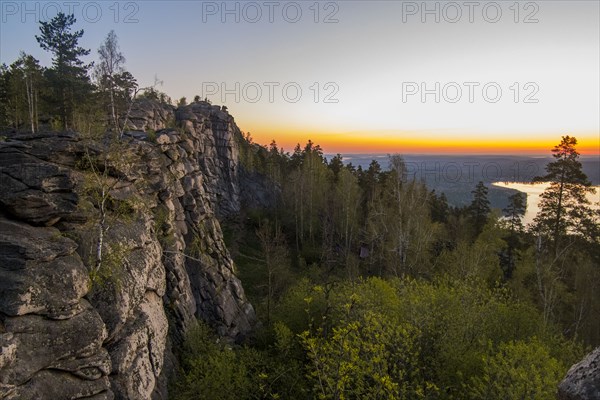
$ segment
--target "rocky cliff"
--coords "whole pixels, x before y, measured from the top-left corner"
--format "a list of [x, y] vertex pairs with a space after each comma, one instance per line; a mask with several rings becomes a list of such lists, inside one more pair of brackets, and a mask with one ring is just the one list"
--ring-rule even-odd
[[[172, 351], [181, 340], [188, 326], [198, 317], [210, 323], [221, 335], [237, 341], [250, 333], [255, 322], [254, 312], [235, 273], [233, 263], [223, 240], [219, 219], [236, 213], [240, 207], [238, 150], [235, 137], [239, 132], [232, 117], [219, 107], [199, 102], [179, 109], [147, 101], [138, 104], [132, 113], [131, 130], [115, 147], [114, 140], [89, 140], [76, 133], [12, 134], [0, 146], [0, 397], [8, 399], [162, 399], [167, 397], [167, 378], [177, 363]], [[100, 264], [97, 251], [100, 236], [103, 250]]]

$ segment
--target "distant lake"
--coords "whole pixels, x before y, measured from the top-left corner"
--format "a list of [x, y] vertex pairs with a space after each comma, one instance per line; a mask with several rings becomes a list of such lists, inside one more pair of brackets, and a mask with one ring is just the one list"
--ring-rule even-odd
[[[491, 185], [499, 187], [511, 189], [527, 194], [527, 208], [523, 220], [523, 224], [526, 225], [532, 222], [539, 210], [540, 195], [549, 185], [549, 183], [538, 183], [534, 184], [511, 182], [496, 182]], [[593, 186], [596, 190], [596, 194], [588, 194], [587, 197], [591, 204], [592, 208], [596, 209], [600, 208], [598, 204], [600, 201], [600, 186]]]
[[[472, 200], [472, 191], [480, 180], [489, 187], [488, 198], [492, 208], [501, 210], [508, 205], [508, 197], [518, 190], [528, 194], [533, 191], [529, 196], [531, 204], [526, 219], [529, 223], [535, 215], [540, 194], [545, 188], [538, 189], [533, 185], [515, 183], [507, 185], [501, 183], [494, 186], [493, 182], [531, 182], [535, 177], [545, 175], [545, 168], [548, 163], [553, 161], [553, 156], [499, 155], [404, 154], [408, 178], [424, 182], [430, 190], [445, 194], [450, 205], [458, 207], [468, 206]], [[389, 166], [389, 156], [385, 154], [343, 154], [343, 160], [346, 164], [351, 163], [356, 167], [361, 166], [365, 171], [373, 159], [378, 161], [383, 170], [387, 170]], [[593, 185], [600, 185], [600, 156], [581, 156], [582, 168]], [[325, 154], [326, 159], [330, 160], [335, 154]]]
[[[502, 155], [460, 155], [442, 154], [438, 155], [430, 154], [403, 154], [410, 177], [414, 177], [418, 180], [424, 179], [433, 190], [439, 185], [446, 186], [450, 184], [459, 182], [472, 184], [471, 190], [479, 180], [487, 183], [508, 181], [513, 182], [530, 182], [534, 177], [546, 175], [545, 166], [554, 160], [552, 156]], [[360, 166], [364, 169], [368, 168], [371, 161], [376, 159], [384, 170], [389, 169], [389, 156], [385, 154], [342, 154], [344, 163], [351, 163], [356, 167]], [[582, 169], [593, 185], [600, 185], [600, 156], [581, 156]], [[325, 154], [326, 159], [330, 160], [335, 154]], [[454, 179], [458, 173], [460, 179]]]

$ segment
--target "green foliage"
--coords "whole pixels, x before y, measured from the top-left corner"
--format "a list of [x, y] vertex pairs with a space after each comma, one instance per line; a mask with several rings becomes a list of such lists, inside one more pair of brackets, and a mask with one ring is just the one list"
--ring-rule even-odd
[[521, 339], [544, 334], [540, 319], [534, 308], [520, 303], [509, 297], [504, 290], [488, 290], [484, 284], [476, 279], [464, 281], [442, 279], [437, 284], [427, 284], [415, 282], [401, 282], [400, 291], [402, 300], [399, 314], [404, 316], [425, 335], [422, 337], [423, 355], [429, 360], [425, 367], [434, 376], [437, 387], [443, 387], [450, 397], [460, 398], [461, 383], [470, 377], [477, 376], [481, 371], [481, 355], [487, 351], [487, 341], [497, 344], [510, 340]]
[[145, 132], [149, 141], [153, 143], [156, 143], [157, 138], [157, 134], [155, 130], [151, 129], [147, 129]]
[[8, 66], [3, 62], [0, 66], [0, 129], [4, 129], [11, 125], [10, 113], [12, 111], [9, 105], [10, 91], [10, 77], [11, 75]]
[[26, 127], [32, 132], [36, 132], [39, 128], [39, 112], [40, 94], [45, 83], [44, 74], [44, 69], [39, 65], [39, 61], [32, 56], [21, 52], [19, 58], [10, 67], [10, 74], [7, 73], [7, 91], [6, 95], [7, 105], [6, 114], [7, 122], [11, 121], [14, 128], [22, 128], [21, 123], [27, 121]]
[[[132, 223], [140, 211], [145, 209], [146, 205], [135, 192], [136, 186], [143, 185], [143, 180], [138, 180], [134, 183], [124, 178], [131, 175], [134, 168], [134, 152], [125, 149], [126, 144], [119, 141], [113, 141], [100, 148], [96, 142], [89, 142], [83, 156], [76, 164], [76, 168], [80, 170], [81, 179], [77, 190], [80, 196], [79, 209], [85, 216], [87, 220], [86, 227], [81, 233], [84, 244], [82, 251], [88, 254], [84, 257], [88, 262], [92, 285], [98, 284], [102, 285], [109, 281], [117, 284], [120, 279], [120, 272], [130, 250], [126, 244], [126, 235], [114, 236], [114, 228]], [[124, 186], [129, 186], [128, 190], [123, 191]]]
[[[416, 366], [418, 362], [418, 347], [416, 343], [418, 334], [412, 327], [393, 324], [381, 314], [366, 313], [356, 320], [334, 327], [330, 335], [324, 338], [322, 328], [313, 333], [306, 331], [300, 337], [309, 359], [308, 376], [313, 385], [313, 391], [319, 399], [377, 399], [426, 398], [422, 394], [437, 390], [433, 384], [423, 381]], [[348, 310], [353, 305], [348, 304]]]
[[[408, 179], [402, 157], [390, 157], [391, 171], [383, 171], [376, 161], [365, 171], [342, 165], [340, 156], [327, 163], [319, 147], [309, 141], [303, 149], [299, 144], [291, 155], [281, 152], [273, 142], [267, 150], [242, 137], [245, 167], [273, 178], [281, 188], [277, 209], [247, 213], [245, 224], [230, 239], [244, 283], [266, 326], [258, 333], [251, 360], [244, 359], [248, 349], [234, 349], [236, 368], [253, 368], [251, 383], [240, 384], [238, 398], [425, 399], [504, 398], [552, 398], [557, 381], [583, 352], [580, 342], [563, 337], [564, 331], [576, 338], [584, 334], [589, 341], [598, 325], [590, 313], [599, 307], [594, 295], [600, 282], [592, 267], [594, 258], [589, 251], [572, 253], [573, 267], [564, 275], [557, 264], [544, 270], [530, 237], [519, 222], [525, 205], [521, 196], [512, 196], [507, 220], [489, 211], [485, 185], [477, 185], [471, 208], [450, 209], [444, 196], [428, 191], [424, 185]], [[294, 277], [272, 285], [281, 265], [290, 266]], [[566, 274], [577, 291], [575, 295], [564, 280]], [[574, 323], [570, 317], [580, 315]]]
[[81, 47], [77, 44], [83, 35], [83, 30], [72, 32], [72, 27], [76, 22], [74, 15], [66, 15], [60, 12], [53, 19], [47, 22], [40, 22], [40, 36], [35, 36], [41, 48], [52, 53], [53, 67], [47, 71], [46, 77], [50, 83], [53, 94], [47, 98], [55, 115], [59, 116], [63, 130], [71, 128], [74, 117], [74, 112], [89, 101], [88, 97], [93, 90], [87, 72], [89, 65], [85, 65], [81, 57], [88, 55], [90, 51]]
[[546, 166], [547, 175], [534, 180], [549, 182], [549, 186], [540, 196], [540, 209], [529, 232], [535, 237], [530, 256], [528, 268], [529, 274], [527, 283], [535, 282], [535, 300], [542, 311], [545, 322], [558, 322], [563, 328], [564, 332], [576, 337], [585, 328], [588, 333], [584, 336], [587, 342], [597, 344], [600, 333], [590, 333], [587, 327], [598, 326], [596, 318], [591, 316], [590, 311], [598, 309], [598, 297], [590, 294], [598, 288], [598, 278], [597, 269], [590, 269], [589, 265], [600, 262], [598, 257], [600, 246], [600, 225], [598, 217], [599, 213], [591, 210], [585, 194], [595, 192], [582, 169], [576, 149], [577, 141], [574, 137], [564, 136], [559, 144], [552, 149], [554, 160]]
[[268, 220], [263, 220], [260, 224], [256, 231], [256, 236], [260, 245], [261, 255], [263, 262], [259, 263], [265, 268], [260, 270], [256, 271], [264, 284], [256, 286], [261, 287], [263, 295], [266, 319], [267, 322], [270, 322], [274, 302], [280, 298], [285, 287], [289, 286], [292, 277], [290, 269], [290, 262], [286, 242], [280, 226], [276, 225], [272, 226]]
[[178, 130], [182, 128], [179, 124], [176, 119], [172, 117], [168, 117], [167, 121], [165, 123], [166, 128], [169, 129], [173, 129]]
[[[170, 97], [165, 93], [156, 89], [154, 86], [149, 88], [145, 88], [143, 92], [140, 93], [139, 98], [152, 100], [160, 102], [162, 104], [171, 105], [172, 101]], [[162, 82], [157, 81], [156, 84], [160, 83]]]
[[[239, 134], [241, 161], [247, 173], [268, 175], [277, 199], [275, 209], [247, 211], [242, 223], [229, 225], [228, 243], [249, 296], [264, 324], [250, 347], [217, 348], [208, 350], [208, 366], [183, 367], [189, 387], [209, 387], [215, 379], [206, 368], [211, 368], [227, 377], [226, 390], [237, 390], [235, 398], [409, 399], [552, 398], [557, 381], [583, 352], [579, 337], [596, 341], [598, 323], [593, 315], [600, 307], [595, 294], [600, 288], [600, 276], [593, 267], [596, 258], [588, 241], [573, 240], [573, 248], [586, 250], [570, 253], [572, 263], [566, 263], [564, 258], [545, 267], [533, 239], [520, 223], [525, 204], [521, 196], [511, 196], [506, 219], [489, 209], [486, 187], [480, 183], [475, 189], [472, 207], [450, 208], [443, 194], [437, 194], [407, 176], [405, 164], [400, 156], [390, 156], [391, 169], [385, 172], [375, 160], [366, 171], [343, 165], [340, 155], [327, 162], [320, 147], [309, 141], [303, 148], [298, 144], [291, 155], [283, 152], [274, 141], [267, 149]], [[216, 358], [221, 365], [210, 367]], [[199, 389], [192, 395], [201, 397]]]
[[169, 236], [170, 230], [168, 223], [170, 217], [170, 213], [168, 209], [164, 206], [160, 205], [153, 209], [153, 214], [154, 232], [156, 233], [158, 240], [163, 239]]
[[120, 51], [117, 37], [114, 31], [111, 30], [103, 42], [98, 50], [99, 62], [95, 65], [93, 73], [98, 89], [98, 101], [102, 103], [105, 113], [104, 117], [108, 121], [107, 126], [120, 135], [124, 127], [122, 125], [127, 117], [129, 108], [137, 91], [138, 86], [134, 77], [124, 69], [125, 58]]
[[[80, 103], [77, 108], [73, 110], [72, 115], [71, 128], [77, 131], [83, 139], [101, 140], [105, 136], [106, 128], [104, 115], [95, 95], [90, 94], [85, 102]], [[54, 126], [57, 130], [61, 128], [58, 119]]]
[[526, 196], [518, 192], [509, 197], [509, 203], [507, 207], [503, 209], [505, 217], [498, 222], [508, 231], [503, 238], [506, 244], [506, 248], [500, 251], [500, 261], [503, 272], [504, 281], [510, 280], [513, 276], [516, 264], [521, 252], [524, 248], [523, 232], [524, 228], [521, 220], [526, 210]]
[[[288, 216], [293, 219], [286, 219], [285, 224], [293, 226], [295, 250], [302, 253], [304, 245], [309, 249], [315, 245], [323, 242], [323, 220], [322, 215], [326, 213], [327, 205], [327, 192], [324, 188], [328, 188], [332, 173], [325, 164], [321, 148], [309, 141], [302, 152], [298, 146], [291, 161], [299, 166], [293, 169], [288, 177], [288, 184], [283, 187], [282, 206], [292, 211]], [[321, 259], [321, 253], [317, 257]], [[305, 258], [307, 254], [302, 254]]]
[[262, 350], [245, 347], [235, 347], [220, 341], [205, 324], [198, 322], [189, 329], [182, 350], [182, 371], [179, 378], [172, 386], [170, 393], [174, 400], [188, 400], [205, 399], [209, 400], [250, 399], [297, 399], [306, 398], [306, 392], [303, 387], [302, 366], [292, 357], [294, 340], [289, 330], [282, 325], [275, 325], [275, 342], [272, 348]]
[[201, 323], [197, 324], [189, 329], [182, 351], [182, 365], [185, 371], [180, 380], [176, 383], [173, 398], [181, 400], [194, 400], [200, 398], [210, 400], [225, 400], [233, 398], [247, 399], [243, 394], [249, 392], [249, 382], [246, 365], [239, 362], [237, 354], [228, 346], [220, 343], [216, 336], [210, 332], [209, 328]]
[[475, 237], [482, 231], [487, 222], [488, 216], [491, 210], [490, 207], [490, 203], [487, 197], [488, 189], [483, 182], [479, 181], [472, 193], [473, 195], [473, 199], [468, 209], [472, 220], [475, 231]]
[[450, 208], [447, 199], [446, 194], [442, 193], [438, 196], [435, 192], [435, 190], [433, 190], [428, 197], [429, 201], [430, 212], [431, 218], [433, 222], [442, 223], [447, 223], [450, 211]]
[[307, 329], [311, 320], [317, 320], [323, 317], [323, 313], [326, 307], [326, 301], [323, 291], [316, 291], [310, 281], [304, 278], [299, 280], [291, 287], [287, 291], [277, 304], [274, 313], [274, 320], [281, 322], [293, 332], [297, 335]]
[[[417, 398], [462, 399], [468, 396], [477, 397], [478, 384], [494, 379], [493, 360], [517, 366], [521, 346], [549, 362], [536, 364], [532, 374], [550, 378], [539, 385], [551, 385], [583, 351], [577, 339], [584, 333], [589, 341], [596, 326], [590, 312], [599, 308], [593, 294], [600, 281], [591, 268], [593, 258], [588, 251], [570, 254], [572, 265], [566, 273], [557, 266], [543, 270], [535, 246], [520, 220], [526, 204], [520, 194], [511, 197], [505, 220], [490, 210], [485, 185], [476, 185], [472, 207], [450, 208], [444, 196], [428, 191], [425, 186], [408, 178], [401, 156], [390, 157], [391, 171], [383, 171], [375, 160], [366, 171], [343, 165], [340, 155], [328, 162], [322, 156], [320, 148], [309, 141], [305, 147], [297, 146], [292, 154], [282, 153], [274, 142], [267, 150], [243, 138], [251, 168], [276, 178], [281, 187], [281, 201], [275, 210], [263, 210], [247, 229], [256, 229], [264, 216], [283, 225], [296, 282], [278, 297], [261, 338], [264, 347], [274, 344], [274, 325], [294, 334], [296, 356], [306, 368], [304, 389], [308, 398]], [[240, 257], [241, 276], [259, 311], [270, 295], [259, 288], [268, 286], [267, 263], [255, 235], [239, 235], [233, 241], [246, 257]], [[520, 393], [527, 378], [512, 370], [501, 382], [514, 393]], [[405, 363], [393, 370], [393, 361], [407, 358], [414, 369], [403, 370]], [[569, 287], [578, 287], [575, 295]]]
[[496, 400], [509, 399], [519, 399], [552, 400], [556, 399], [556, 389], [564, 374], [565, 366], [550, 355], [547, 348], [534, 338], [526, 342], [522, 341], [510, 342], [501, 344], [494, 353], [483, 356], [483, 375], [473, 378], [468, 390], [470, 397], [475, 400], [482, 399]]
[[471, 279], [475, 278], [487, 282], [491, 288], [501, 279], [501, 272], [502, 272], [498, 255], [504, 248], [507, 244], [501, 239], [502, 233], [499, 225], [495, 219], [490, 219], [474, 242], [464, 240], [460, 240], [453, 249], [444, 249], [437, 260], [439, 272], [448, 273], [458, 279]]
[[[90, 290], [95, 290], [103, 287], [107, 285], [112, 285], [118, 288], [121, 284], [124, 270], [124, 266], [128, 261], [128, 257], [132, 250], [126, 243], [108, 243], [103, 254], [102, 262], [99, 267], [91, 269], [89, 273], [90, 279], [89, 283], [90, 287]], [[96, 261], [90, 261], [89, 264], [94, 265]]]
[[[345, 282], [334, 285], [313, 285], [303, 280], [292, 288], [279, 304], [275, 317], [298, 334], [307, 358], [307, 375], [313, 395], [322, 398], [423, 398], [464, 399], [464, 390], [487, 379], [491, 373], [487, 357], [510, 343], [519, 342], [521, 346], [531, 346], [530, 352], [548, 354], [537, 365], [536, 374], [553, 378], [566, 372], [567, 366], [582, 354], [582, 348], [558, 337], [551, 328], [545, 326], [539, 313], [532, 305], [516, 300], [507, 289], [488, 289], [484, 282], [474, 277], [465, 281], [442, 277], [434, 283], [412, 280], [387, 280], [372, 278], [358, 282]], [[509, 375], [501, 384], [508, 390], [518, 391], [523, 383], [521, 375]]]
[[522, 222], [521, 220], [525, 212], [527, 204], [526, 203], [526, 196], [519, 192], [517, 192], [509, 197], [509, 203], [506, 208], [503, 209], [511, 232], [520, 232], [523, 228]]
[[577, 141], [574, 137], [564, 136], [559, 144], [552, 149], [555, 161], [546, 165], [547, 175], [535, 178], [534, 181], [544, 181], [550, 183], [550, 187], [540, 195], [540, 210], [535, 220], [535, 229], [542, 237], [551, 239], [553, 253], [556, 257], [566, 244], [562, 242], [567, 234], [585, 234], [591, 226], [597, 225], [597, 221], [593, 221], [593, 214], [589, 208], [589, 201], [586, 197], [586, 193], [595, 193], [587, 177], [583, 172], [578, 153], [575, 148]]

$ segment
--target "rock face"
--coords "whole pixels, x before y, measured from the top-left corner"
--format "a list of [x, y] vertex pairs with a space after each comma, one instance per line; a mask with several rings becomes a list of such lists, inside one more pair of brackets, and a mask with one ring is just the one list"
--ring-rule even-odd
[[135, 102], [129, 114], [127, 121], [127, 128], [136, 131], [145, 131], [149, 130], [156, 131], [167, 128], [167, 127], [175, 122], [175, 107], [167, 104], [161, 103], [147, 99], [140, 99]]
[[[197, 102], [176, 109], [168, 105], [163, 105], [144, 99], [135, 104], [131, 111], [128, 124], [135, 131], [145, 131], [149, 130], [166, 132], [177, 142], [171, 143], [164, 137], [157, 140], [160, 145], [173, 144], [178, 144], [177, 148], [166, 149], [166, 155], [173, 161], [178, 161], [185, 153], [194, 154], [194, 159], [203, 174], [203, 186], [213, 205], [215, 213], [220, 217], [227, 217], [240, 211], [239, 168], [239, 149], [234, 137], [241, 134], [233, 118], [223, 107], [204, 102]], [[136, 138], [139, 134], [131, 133]]]
[[566, 376], [559, 386], [559, 400], [593, 400], [600, 399], [600, 347], [597, 348], [580, 362], [571, 367]]
[[[250, 333], [255, 322], [254, 312], [234, 271], [234, 266], [224, 242], [218, 217], [231, 216], [240, 210], [238, 150], [235, 137], [239, 132], [231, 116], [219, 107], [200, 102], [176, 110], [146, 102], [133, 113], [137, 129], [161, 129], [172, 114], [176, 127], [159, 130], [152, 140], [141, 140], [145, 135], [132, 135], [117, 143], [84, 140], [75, 134], [13, 135], [0, 144], [0, 346], [0, 398], [15, 399], [167, 399], [167, 379], [176, 363], [171, 347], [180, 343], [190, 323], [197, 317], [205, 320], [227, 339], [240, 340]], [[96, 264], [101, 215], [110, 229], [104, 230], [102, 264]], [[99, 212], [102, 189], [108, 193], [104, 215]]]

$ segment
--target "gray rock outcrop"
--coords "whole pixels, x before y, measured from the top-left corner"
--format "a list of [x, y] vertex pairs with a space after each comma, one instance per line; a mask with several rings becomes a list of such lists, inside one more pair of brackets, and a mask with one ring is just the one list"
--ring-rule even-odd
[[600, 347], [589, 354], [581, 361], [570, 368], [566, 376], [559, 385], [558, 396], [559, 400], [595, 400], [600, 399]]
[[145, 131], [149, 130], [156, 131], [167, 128], [171, 125], [175, 123], [175, 108], [173, 106], [148, 99], [142, 98], [136, 101], [131, 109], [127, 118], [126, 127], [134, 131]]
[[[146, 102], [133, 113], [137, 128], [159, 130], [153, 138], [128, 137], [112, 149], [107, 142], [85, 140], [74, 134], [13, 135], [0, 144], [0, 341], [0, 398], [13, 399], [161, 399], [167, 396], [167, 379], [176, 363], [171, 347], [180, 343], [189, 325], [196, 317], [205, 320], [223, 336], [232, 340], [241, 340], [252, 331], [255, 320], [254, 312], [234, 271], [233, 262], [225, 245], [218, 217], [234, 215], [240, 208], [238, 151], [235, 136], [239, 131], [229, 113], [206, 103], [196, 103], [176, 110]], [[95, 262], [99, 214], [94, 198], [99, 196], [100, 179], [109, 191], [107, 221], [110, 227], [104, 234], [103, 263], [97, 270]], [[176, 119], [176, 128], [164, 128], [170, 114]]]

